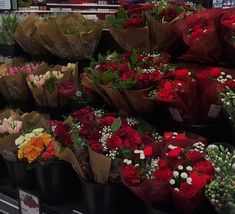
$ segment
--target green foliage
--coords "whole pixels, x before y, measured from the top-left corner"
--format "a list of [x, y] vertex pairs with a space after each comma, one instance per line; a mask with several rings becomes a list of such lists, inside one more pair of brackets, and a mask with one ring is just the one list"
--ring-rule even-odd
[[107, 17], [106, 21], [110, 24], [115, 28], [123, 28], [124, 26], [125, 21], [128, 19], [128, 16], [125, 10], [125, 9], [122, 8], [118, 11], [117, 16], [113, 15], [112, 15], [108, 17]]
[[51, 78], [47, 80], [46, 81], [44, 87], [47, 92], [52, 93], [55, 91], [56, 87], [56, 79], [55, 78]]
[[113, 134], [114, 133], [120, 129], [122, 125], [122, 122], [120, 117], [118, 117], [113, 123], [111, 126], [111, 130]]
[[13, 36], [13, 35], [16, 30], [16, 29], [20, 22], [21, 18], [19, 15], [15, 14], [6, 14], [4, 13], [0, 15], [0, 44], [9, 45], [15, 44], [13, 43], [15, 42]]

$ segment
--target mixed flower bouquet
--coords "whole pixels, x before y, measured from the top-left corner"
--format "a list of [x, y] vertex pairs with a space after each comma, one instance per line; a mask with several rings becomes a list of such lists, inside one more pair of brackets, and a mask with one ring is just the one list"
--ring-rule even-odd
[[93, 62], [89, 68], [86, 68], [83, 78], [82, 84], [94, 91], [96, 91], [109, 103], [119, 109], [123, 109], [129, 112], [133, 112], [144, 113], [153, 111], [154, 106], [153, 102], [144, 98], [145, 93], [157, 84], [161, 79], [162, 75], [161, 70], [168, 61], [169, 57], [168, 55], [146, 54], [144, 53], [138, 54], [134, 51], [123, 54], [112, 53], [105, 56], [101, 56], [97, 62]]
[[142, 149], [133, 151], [129, 157], [130, 158], [124, 160], [124, 165], [122, 171], [122, 176], [124, 184], [139, 197], [145, 201], [149, 205], [153, 207], [158, 207], [168, 203], [168, 207], [172, 197], [173, 202], [178, 209], [185, 213], [191, 212], [201, 205], [204, 200], [204, 189], [206, 185], [214, 176], [214, 169], [212, 164], [206, 160], [203, 154], [207, 144], [206, 139], [196, 135], [190, 135], [173, 132], [165, 133], [161, 142], [150, 145], [148, 145]]
[[34, 73], [37, 69], [39, 65], [40, 64], [29, 63], [27, 64], [16, 66], [6, 66], [6, 67], [1, 74], [0, 79], [0, 85], [1, 93], [7, 100], [11, 100], [13, 101], [17, 100], [21, 101], [25, 101], [27, 100], [29, 96], [29, 92], [27, 84], [25, 79], [28, 74]]
[[209, 145], [206, 151], [206, 157], [213, 165], [215, 169], [215, 177], [206, 187], [206, 195], [209, 200], [215, 208], [218, 213], [225, 213], [230, 214], [234, 213], [235, 205], [235, 151], [233, 147], [228, 145], [227, 146], [221, 145]]
[[58, 65], [52, 68], [51, 68], [46, 64], [42, 64], [42, 65], [38, 67], [37, 71], [33, 74], [29, 74], [26, 79], [29, 87], [38, 105], [55, 107], [62, 106], [66, 104], [66, 99], [62, 96], [60, 96], [59, 89], [59, 88], [62, 83], [70, 80], [74, 86], [74, 87], [78, 87], [77, 86], [76, 80], [77, 74], [76, 64], [67, 63], [69, 64], [66, 66], [62, 66]]

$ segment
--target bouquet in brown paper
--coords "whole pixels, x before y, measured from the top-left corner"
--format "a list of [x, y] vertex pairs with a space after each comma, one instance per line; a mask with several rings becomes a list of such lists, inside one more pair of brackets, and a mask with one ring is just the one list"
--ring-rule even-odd
[[153, 111], [155, 106], [153, 102], [145, 98], [146, 93], [157, 85], [161, 79], [162, 75], [159, 68], [169, 61], [169, 55], [163, 55], [139, 53], [134, 51], [122, 54], [113, 53], [105, 56], [101, 56], [97, 62], [92, 62], [91, 67], [87, 68], [83, 77], [84, 79], [83, 83], [86, 87], [90, 87], [91, 90], [96, 90], [104, 99], [106, 101], [114, 106], [118, 109], [125, 109], [127, 112], [148, 113]]
[[61, 58], [72, 59], [79, 59], [92, 58], [95, 49], [98, 44], [101, 34], [101, 25], [97, 22], [90, 20], [86, 20], [82, 15], [77, 13], [78, 14], [74, 14], [66, 16], [60, 16], [43, 20], [39, 24], [37, 32], [37, 38], [41, 45], [52, 54], [57, 56]]
[[46, 119], [40, 114], [36, 112], [33, 112], [22, 114], [17, 110], [15, 111], [7, 109], [7, 110], [1, 112], [0, 131], [0, 153], [4, 152], [5, 154], [15, 152], [16, 150], [15, 140], [22, 134], [29, 132], [33, 129], [35, 128], [39, 128], [39, 127], [48, 129], [48, 123]]
[[34, 73], [37, 69], [39, 64], [28, 63], [20, 66], [11, 66], [7, 65], [4, 67], [2, 67], [2, 71], [0, 75], [0, 87], [2, 95], [7, 99], [13, 101], [25, 101], [27, 100], [29, 96], [29, 92], [25, 77], [26, 78], [27, 73], [28, 74]]
[[59, 87], [62, 83], [67, 81], [70, 80], [76, 85], [76, 80], [77, 74], [76, 65], [70, 63], [66, 66], [62, 66], [58, 65], [52, 68], [50, 68], [47, 64], [43, 64], [39, 66], [36, 73], [28, 75], [27, 78], [27, 82], [30, 89], [38, 105], [43, 106], [48, 106], [55, 107], [62, 106], [66, 104], [66, 99], [62, 96], [60, 96], [59, 91]]
[[36, 37], [36, 33], [38, 29], [38, 26], [41, 21], [37, 18], [35, 14], [30, 14], [23, 22], [19, 24], [14, 34], [14, 37], [17, 42], [25, 52], [29, 53], [29, 54], [41, 56], [48, 55], [48, 51], [42, 46], [40, 42]]
[[139, 51], [150, 51], [149, 29], [145, 22], [144, 17], [142, 14], [142, 11], [129, 15], [128, 16], [127, 11], [125, 11], [122, 7], [118, 12], [116, 16], [112, 15], [107, 18], [107, 21], [109, 25], [109, 30], [113, 37], [116, 41], [123, 49], [127, 51], [132, 51], [130, 50], [135, 49]]

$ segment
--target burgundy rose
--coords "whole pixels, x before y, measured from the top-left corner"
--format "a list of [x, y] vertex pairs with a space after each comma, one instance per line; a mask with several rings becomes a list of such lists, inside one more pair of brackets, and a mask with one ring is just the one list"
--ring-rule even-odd
[[96, 152], [98, 153], [102, 153], [103, 152], [103, 148], [101, 143], [95, 140], [90, 140], [88, 143], [91, 149]]
[[137, 176], [137, 168], [134, 168], [136, 167], [129, 165], [127, 165], [123, 167], [122, 172], [123, 177], [126, 183], [131, 185], [136, 184], [140, 182], [140, 180]]
[[60, 138], [61, 138], [65, 141], [67, 137], [69, 134], [69, 127], [68, 125], [63, 123], [60, 123], [56, 126], [55, 131], [55, 135], [57, 139]]
[[122, 145], [122, 140], [118, 135], [114, 134], [108, 139], [107, 145], [110, 150], [115, 150], [121, 147]]

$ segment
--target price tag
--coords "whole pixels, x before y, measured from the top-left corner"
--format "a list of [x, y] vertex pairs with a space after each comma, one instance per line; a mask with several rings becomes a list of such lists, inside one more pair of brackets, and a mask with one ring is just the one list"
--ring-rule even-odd
[[20, 189], [18, 189], [18, 194], [19, 212], [21, 214], [41, 214], [40, 205], [39, 197], [24, 190]]
[[178, 109], [173, 108], [169, 108], [169, 110], [174, 120], [178, 121], [179, 122], [183, 122], [183, 119]]
[[0, 0], [0, 10], [10, 10], [11, 8], [11, 0]]
[[219, 105], [213, 104], [211, 104], [208, 114], [208, 117], [213, 118], [217, 118], [219, 115], [222, 109], [223, 108]]

